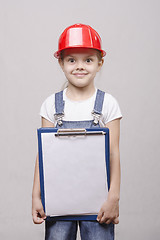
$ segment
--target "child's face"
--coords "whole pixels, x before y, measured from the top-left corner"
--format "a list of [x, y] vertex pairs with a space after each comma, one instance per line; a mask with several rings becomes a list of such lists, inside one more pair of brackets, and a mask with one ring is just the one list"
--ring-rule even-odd
[[59, 62], [65, 75], [68, 80], [69, 84], [73, 85], [76, 87], [85, 87], [89, 85], [92, 85], [97, 72], [99, 71], [103, 63], [103, 59], [100, 60], [98, 57], [98, 54], [96, 50], [87, 48], [86, 49], [82, 48], [75, 48], [71, 49], [68, 49], [64, 50], [63, 56], [63, 60], [60, 59]]

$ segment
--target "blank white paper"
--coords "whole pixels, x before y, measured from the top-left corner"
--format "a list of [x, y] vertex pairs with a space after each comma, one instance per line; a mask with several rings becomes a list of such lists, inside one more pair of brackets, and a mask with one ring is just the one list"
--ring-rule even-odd
[[105, 135], [98, 135], [76, 136], [55, 137], [55, 133], [51, 132], [49, 133], [42, 133], [42, 144], [43, 166], [44, 180], [45, 202], [46, 215], [49, 216], [72, 215], [98, 214], [102, 204], [107, 198], [108, 189], [107, 182], [106, 164], [105, 155]]

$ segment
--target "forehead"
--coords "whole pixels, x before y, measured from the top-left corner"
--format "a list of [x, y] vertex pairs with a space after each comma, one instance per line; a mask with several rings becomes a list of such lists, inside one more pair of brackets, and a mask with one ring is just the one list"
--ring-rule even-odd
[[64, 57], [71, 55], [87, 55], [85, 56], [94, 55], [92, 56], [96, 55], [97, 57], [97, 50], [89, 48], [68, 48], [70, 49], [65, 49], [63, 52]]

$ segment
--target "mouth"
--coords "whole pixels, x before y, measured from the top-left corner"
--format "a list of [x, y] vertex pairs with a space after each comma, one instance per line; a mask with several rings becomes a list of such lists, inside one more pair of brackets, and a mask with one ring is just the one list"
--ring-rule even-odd
[[73, 75], [77, 76], [78, 77], [82, 77], [88, 74], [86, 73], [74, 73]]

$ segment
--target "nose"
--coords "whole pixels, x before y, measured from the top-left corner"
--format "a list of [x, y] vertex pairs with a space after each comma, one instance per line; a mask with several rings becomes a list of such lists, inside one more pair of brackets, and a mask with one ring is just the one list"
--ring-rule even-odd
[[82, 61], [78, 61], [76, 66], [76, 70], [83, 70], [84, 68], [83, 62]]

